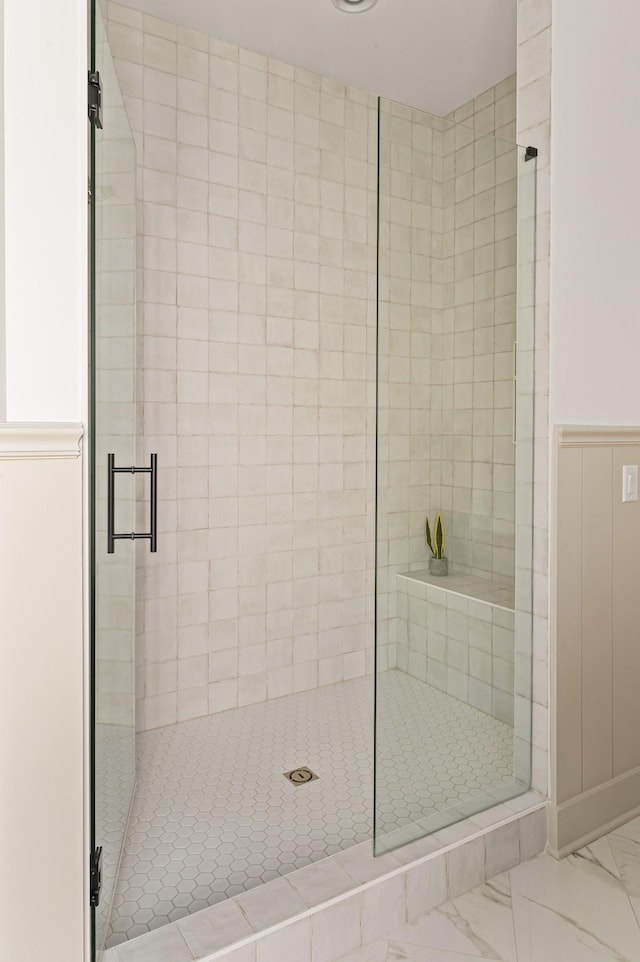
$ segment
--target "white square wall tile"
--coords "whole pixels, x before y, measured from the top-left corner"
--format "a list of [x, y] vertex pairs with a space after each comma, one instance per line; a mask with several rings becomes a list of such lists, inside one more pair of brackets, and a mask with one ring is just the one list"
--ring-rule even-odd
[[257, 943], [257, 962], [281, 962], [285, 959], [294, 959], [298, 962], [311, 962], [311, 919], [304, 919], [260, 939]]
[[346, 892], [353, 887], [353, 880], [340, 866], [334, 859], [324, 863], [311, 865], [292, 874], [289, 878], [291, 884], [304, 900], [306, 904], [312, 907]]
[[226, 962], [256, 962], [256, 944], [255, 942], [225, 954], [224, 958]]
[[230, 901], [226, 901], [207, 909], [199, 912], [179, 922], [178, 926], [194, 957], [199, 958], [216, 951], [232, 943], [252, 934], [252, 928], [240, 909], [236, 904]]
[[176, 925], [172, 925], [148, 934], [143, 940], [134, 940], [117, 947], [117, 962], [192, 962], [193, 956], [185, 940]]
[[410, 923], [433, 908], [444, 903], [448, 897], [447, 888], [446, 856], [438, 855], [409, 870], [406, 875], [407, 920]]
[[382, 934], [398, 927], [406, 921], [406, 908], [404, 884], [403, 876], [397, 876], [364, 891], [362, 895], [362, 935], [364, 945], [372, 941]]
[[258, 887], [237, 897], [237, 903], [254, 929], [266, 928], [305, 910], [306, 906], [299, 894], [295, 891], [286, 879], [279, 879], [266, 889]]
[[520, 860], [520, 827], [519, 822], [513, 822], [489, 832], [485, 837], [485, 877], [490, 878], [507, 870], [518, 864]]
[[332, 962], [361, 944], [361, 900], [359, 895], [343, 900], [317, 914], [312, 917], [312, 932], [313, 962]]
[[547, 813], [545, 808], [526, 816], [519, 821], [520, 845], [520, 859], [525, 861], [544, 851], [547, 841]]
[[463, 844], [447, 853], [448, 898], [454, 898], [460, 895], [483, 882], [485, 877], [485, 862], [484, 839], [480, 838]]

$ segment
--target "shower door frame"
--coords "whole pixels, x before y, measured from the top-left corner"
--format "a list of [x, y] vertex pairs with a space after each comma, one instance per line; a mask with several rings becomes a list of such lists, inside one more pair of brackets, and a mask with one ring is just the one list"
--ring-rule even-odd
[[[88, 471], [87, 485], [88, 559], [89, 696], [88, 701], [88, 849], [89, 949], [92, 962], [100, 958], [104, 946], [98, 943], [97, 901], [105, 894], [105, 874], [100, 862], [103, 841], [100, 837], [97, 811], [100, 751], [96, 735], [100, 712], [99, 592], [100, 580], [98, 560], [113, 554], [113, 539], [134, 540], [132, 535], [114, 534], [115, 474], [141, 470], [151, 475], [153, 493], [156, 475], [154, 458], [151, 467], [140, 469], [116, 467], [109, 471], [108, 486], [99, 484], [112, 466], [113, 455], [106, 456], [99, 448], [101, 435], [114, 434], [106, 447], [115, 451], [122, 435], [125, 439], [125, 457], [136, 464], [135, 354], [135, 252], [132, 263], [118, 269], [132, 275], [131, 332], [127, 331], [131, 338], [125, 366], [131, 377], [132, 393], [117, 399], [131, 405], [126, 430], [109, 420], [108, 404], [113, 400], [104, 395], [105, 411], [100, 411], [99, 352], [100, 335], [113, 334], [106, 323], [100, 324], [99, 271], [100, 242], [99, 231], [100, 170], [97, 161], [101, 146], [96, 135], [96, 128], [102, 129], [102, 120], [95, 117], [102, 107], [102, 90], [97, 98], [98, 111], [92, 110], [97, 103], [93, 81], [108, 63], [98, 62], [98, 32], [99, 0], [87, 0], [88, 28], [88, 167], [89, 173], [88, 196], [88, 421], [87, 425]], [[131, 643], [131, 688], [126, 690], [133, 716], [135, 689], [133, 673], [135, 668], [135, 546], [120, 547], [129, 575], [131, 614], [126, 633]], [[135, 486], [132, 496], [125, 499], [130, 508], [132, 525], [135, 519]], [[120, 590], [111, 586], [102, 598], [105, 605]], [[135, 162], [132, 171], [124, 170], [133, 176], [134, 196], [124, 204], [135, 204]], [[133, 795], [133, 774], [126, 804], [129, 811]], [[128, 819], [125, 817], [119, 850], [121, 854]], [[114, 128], [114, 140], [122, 139], [123, 134], [117, 124]], [[114, 887], [117, 878], [117, 861], [111, 879]], [[118, 728], [122, 723], [111, 718], [108, 724]], [[98, 509], [99, 497], [103, 502], [102, 519]], [[155, 499], [152, 499], [152, 530]], [[135, 716], [131, 725], [135, 738]], [[135, 153], [135, 145], [130, 135], [130, 144]], [[134, 753], [130, 745], [127, 758]], [[118, 174], [115, 168], [105, 173]], [[108, 897], [114, 897], [112, 886]], [[116, 703], [115, 716], [120, 711]], [[147, 534], [134, 537], [151, 537]], [[116, 752], [120, 746], [116, 740]]]

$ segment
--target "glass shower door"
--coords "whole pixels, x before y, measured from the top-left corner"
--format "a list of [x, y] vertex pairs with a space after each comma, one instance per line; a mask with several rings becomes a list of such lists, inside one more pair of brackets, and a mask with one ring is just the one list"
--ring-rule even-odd
[[[136, 158], [134, 145], [99, 9], [95, 6], [92, 27], [92, 74], [99, 73], [102, 86], [102, 118], [91, 123], [90, 247], [91, 251], [91, 523], [92, 732], [92, 851], [102, 848], [102, 881], [98, 904], [94, 906], [93, 933], [94, 958], [99, 958], [108, 936], [109, 916], [134, 785], [135, 769], [135, 543], [116, 540], [112, 554], [108, 549], [108, 456], [113, 453], [116, 466], [136, 465], [136, 419], [135, 396], [136, 323], [135, 318], [136, 267]], [[113, 513], [118, 532], [135, 530], [134, 477], [116, 474], [113, 495]]]
[[[533, 443], [533, 271], [535, 228], [535, 153], [493, 136], [382, 99], [379, 108], [378, 416], [376, 532], [376, 644], [375, 849], [378, 854], [440, 829], [526, 791], [531, 783], [531, 622]], [[435, 538], [439, 515], [445, 532], [442, 547]]]

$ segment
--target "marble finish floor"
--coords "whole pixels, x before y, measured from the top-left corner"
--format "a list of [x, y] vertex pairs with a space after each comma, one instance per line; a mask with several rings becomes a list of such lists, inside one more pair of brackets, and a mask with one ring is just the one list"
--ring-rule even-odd
[[640, 817], [560, 862], [545, 854], [522, 864], [419, 918], [415, 923], [405, 925], [366, 947], [343, 957], [340, 962], [511, 962], [640, 962]]
[[[187, 722], [138, 736], [137, 787], [113, 905], [107, 947], [119, 944], [372, 838], [373, 678], [362, 678]], [[404, 842], [446, 825], [486, 806], [513, 793], [513, 729], [404, 673], [393, 670], [379, 677], [379, 747], [376, 769], [378, 831]], [[298, 788], [286, 781], [282, 773], [306, 765], [320, 777]]]

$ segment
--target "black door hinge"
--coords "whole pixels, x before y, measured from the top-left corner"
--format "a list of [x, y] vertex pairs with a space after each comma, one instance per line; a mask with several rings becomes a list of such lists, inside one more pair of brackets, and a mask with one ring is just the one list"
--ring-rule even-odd
[[90, 858], [90, 906], [95, 907], [99, 906], [102, 883], [102, 846], [95, 849]]
[[88, 113], [90, 121], [95, 124], [96, 128], [102, 129], [103, 125], [102, 120], [102, 85], [99, 72], [91, 73], [90, 71], [88, 79]]

